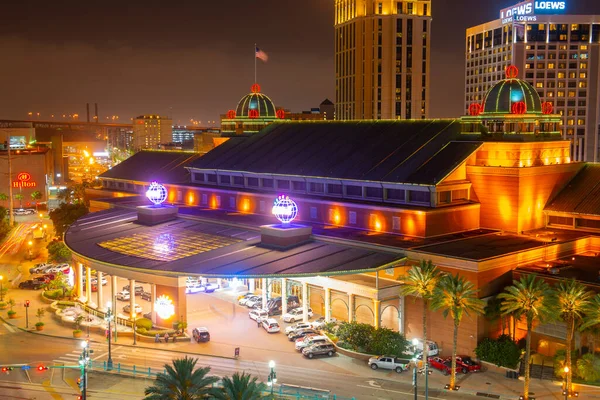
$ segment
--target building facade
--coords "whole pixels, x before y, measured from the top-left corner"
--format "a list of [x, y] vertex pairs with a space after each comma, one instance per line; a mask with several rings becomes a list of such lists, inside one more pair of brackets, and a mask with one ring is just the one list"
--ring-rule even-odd
[[431, 1], [427, 0], [406, 1], [378, 0], [335, 0], [335, 37], [336, 119], [343, 120], [368, 119], [426, 119], [429, 114], [429, 86], [431, 27]]
[[156, 115], [143, 115], [134, 118], [133, 125], [133, 137], [134, 151], [138, 151], [144, 149], [158, 149], [160, 144], [173, 142], [172, 129], [172, 119], [167, 117]]
[[555, 113], [562, 116], [562, 137], [571, 141], [571, 152], [574, 160], [599, 162], [600, 94], [600, 15], [564, 15], [568, 3], [558, 1], [554, 11], [536, 9], [538, 2], [528, 1], [501, 11], [499, 19], [466, 29], [466, 44], [465, 111], [473, 103], [481, 103], [486, 92], [504, 73], [505, 68], [512, 64], [524, 72], [524, 79], [535, 87], [543, 102], [551, 103]]

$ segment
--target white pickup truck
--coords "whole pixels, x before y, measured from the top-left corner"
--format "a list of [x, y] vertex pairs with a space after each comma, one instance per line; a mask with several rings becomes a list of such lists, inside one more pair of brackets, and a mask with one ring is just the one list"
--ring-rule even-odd
[[398, 373], [402, 372], [409, 369], [411, 361], [410, 359], [399, 358], [392, 356], [380, 356], [378, 357], [371, 357], [368, 361], [368, 365], [374, 370], [381, 368], [382, 369], [394, 370]]

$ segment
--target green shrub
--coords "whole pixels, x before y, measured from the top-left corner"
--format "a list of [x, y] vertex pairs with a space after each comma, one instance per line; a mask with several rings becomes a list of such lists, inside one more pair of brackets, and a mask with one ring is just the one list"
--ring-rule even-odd
[[44, 323], [40, 321], [41, 322], [37, 322], [35, 325], [36, 327], [39, 326], [44, 326]]
[[600, 381], [600, 358], [599, 358], [589, 353], [584, 355], [579, 359], [577, 360], [576, 365], [577, 376], [578, 376], [587, 382], [593, 382]]
[[399, 333], [387, 328], [383, 328], [375, 329], [372, 325], [353, 322], [342, 322], [336, 332], [336, 336], [343, 345], [340, 347], [363, 353], [376, 354], [385, 354], [401, 356], [408, 346], [408, 342], [403, 334]]
[[63, 290], [61, 289], [57, 289], [53, 290], [48, 290], [44, 292], [44, 296], [47, 298], [52, 299], [58, 299], [63, 298]]
[[517, 367], [519, 361], [521, 356], [521, 351], [516, 343], [507, 335], [502, 335], [497, 339], [495, 340], [487, 338], [480, 342], [475, 351], [477, 357], [481, 360], [495, 364], [495, 365], [513, 369]]
[[148, 331], [147, 329], [143, 327], [140, 327], [136, 329], [136, 333], [143, 335], [145, 335]]
[[136, 319], [136, 330], [138, 331], [142, 328], [143, 328], [147, 331], [151, 330], [153, 325], [151, 320], [146, 318], [139, 318], [141, 319]]

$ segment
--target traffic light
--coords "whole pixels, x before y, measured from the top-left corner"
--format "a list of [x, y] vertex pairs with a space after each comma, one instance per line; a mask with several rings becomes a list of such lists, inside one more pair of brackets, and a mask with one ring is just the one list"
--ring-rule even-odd
[[81, 395], [80, 394], [77, 398], [77, 400], [83, 400], [83, 396]]
[[25, 302], [25, 306], [27, 309], [30, 305], [30, 302], [31, 301], [27, 300]]
[[2, 367], [1, 370], [2, 372], [7, 373], [10, 371], [14, 370], [13, 369], [12, 367]]
[[79, 390], [83, 391], [84, 387], [84, 383], [82, 379], [83, 378], [78, 378], [77, 381], [77, 383]]
[[50, 369], [46, 366], [41, 365], [37, 367], [38, 371], [44, 371]]

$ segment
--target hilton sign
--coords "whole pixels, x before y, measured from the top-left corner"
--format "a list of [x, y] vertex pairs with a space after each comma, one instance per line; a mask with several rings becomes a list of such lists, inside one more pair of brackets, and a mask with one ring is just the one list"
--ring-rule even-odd
[[12, 183], [13, 188], [34, 188], [38, 185], [35, 181], [31, 181], [31, 177], [30, 173], [22, 172], [17, 175], [17, 180], [12, 182]]

